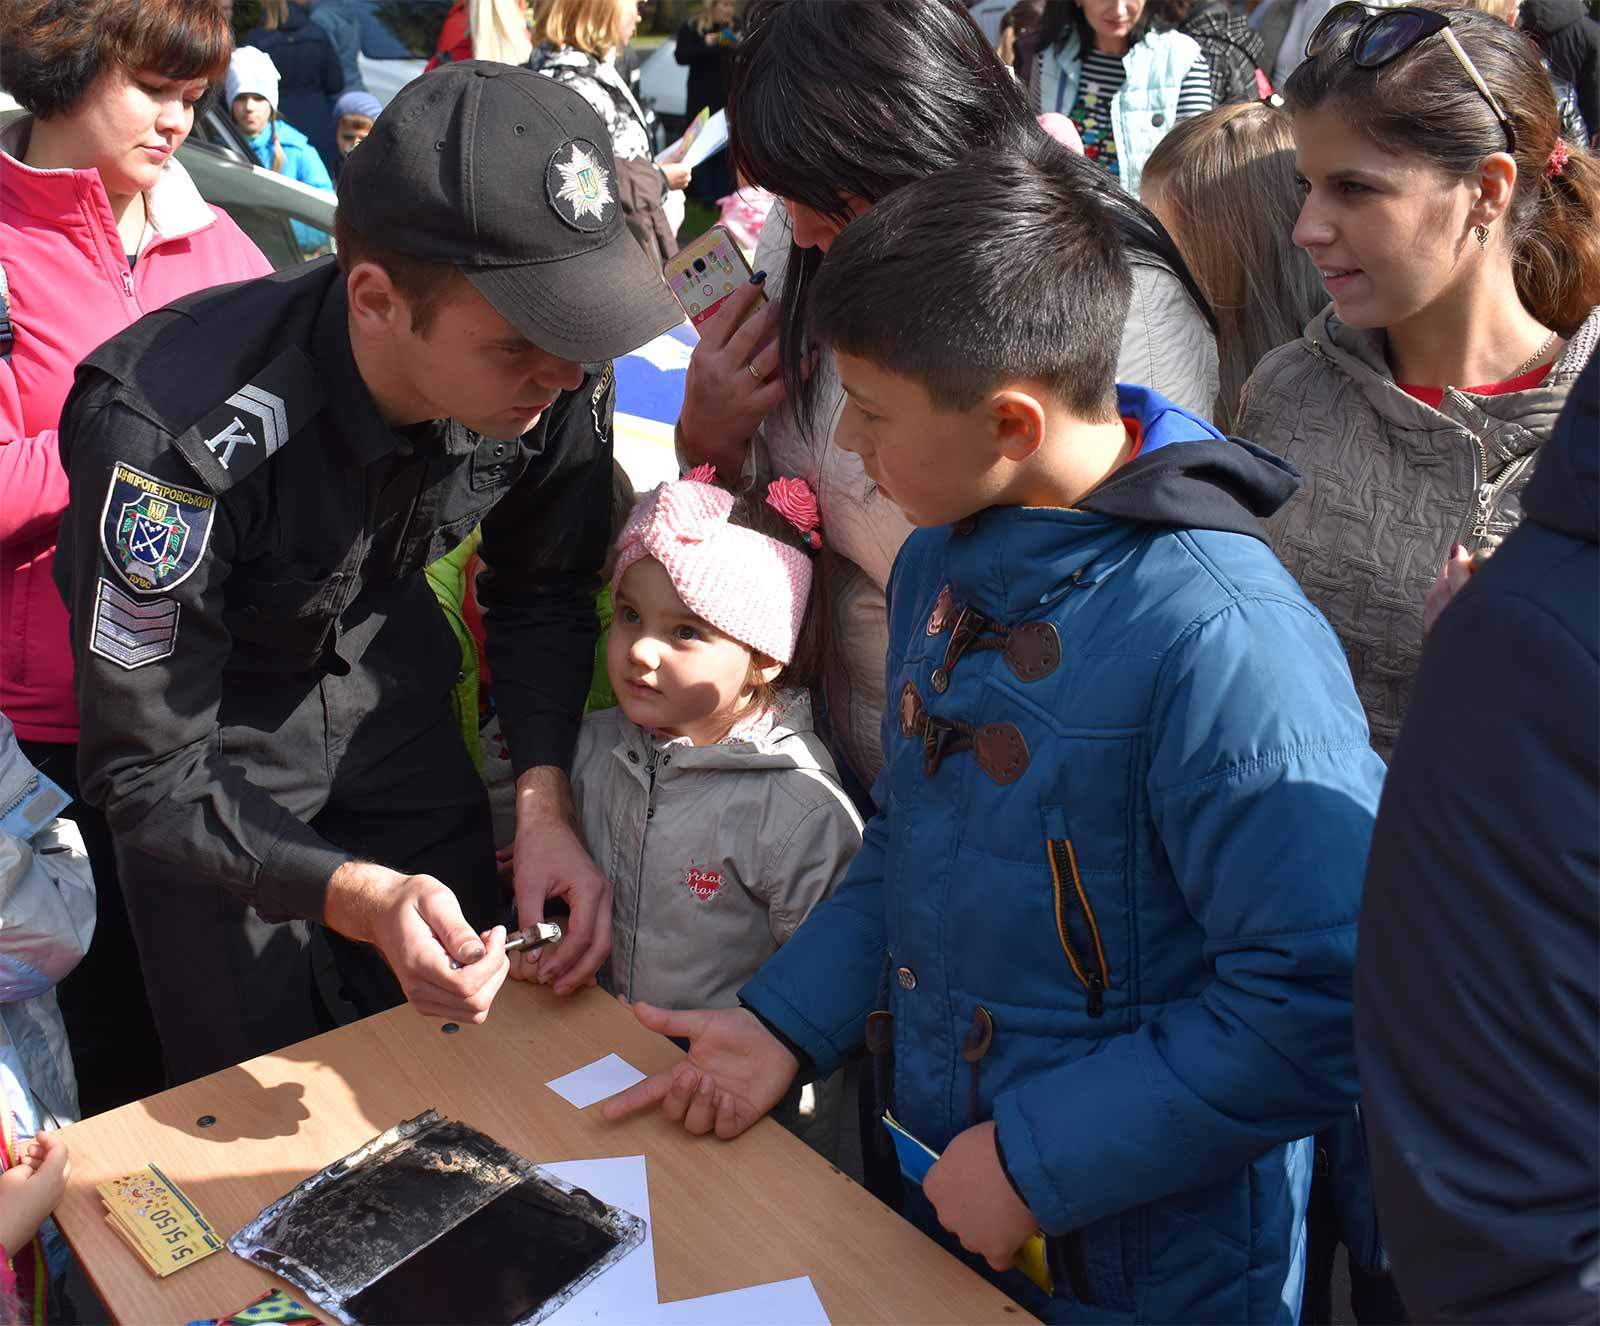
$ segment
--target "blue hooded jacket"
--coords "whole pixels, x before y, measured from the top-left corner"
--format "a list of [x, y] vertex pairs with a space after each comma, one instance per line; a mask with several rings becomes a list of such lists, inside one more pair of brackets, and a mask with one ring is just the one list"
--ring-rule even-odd
[[741, 993], [741, 1000], [826, 1074], [860, 1045], [872, 1010], [892, 1013], [892, 1107], [900, 1123], [936, 1151], [973, 1123], [994, 1119], [1005, 1169], [1047, 1235], [1057, 1294], [1032, 1308], [1053, 1321], [1293, 1322], [1301, 1293], [1310, 1138], [1356, 1098], [1350, 989], [1362, 877], [1382, 775], [1338, 639], [1265, 544], [1260, 522], [1294, 492], [1299, 476], [1264, 450], [1230, 439], [1142, 387], [1120, 387], [1120, 411], [1142, 424], [1143, 451], [1073, 509], [995, 508], [948, 528], [918, 530], [903, 547], [891, 576], [885, 763], [863, 849], [838, 889]]

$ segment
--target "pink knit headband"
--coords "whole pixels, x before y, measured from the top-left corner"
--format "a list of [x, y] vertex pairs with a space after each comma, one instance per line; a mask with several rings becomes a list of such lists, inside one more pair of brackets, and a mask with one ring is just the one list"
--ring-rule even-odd
[[803, 551], [755, 531], [727, 523], [736, 499], [727, 490], [692, 477], [660, 485], [633, 510], [619, 537], [612, 584], [615, 590], [627, 569], [643, 557], [653, 557], [665, 568], [680, 598], [691, 611], [727, 635], [783, 664], [791, 660], [804, 618], [812, 576], [811, 560]]

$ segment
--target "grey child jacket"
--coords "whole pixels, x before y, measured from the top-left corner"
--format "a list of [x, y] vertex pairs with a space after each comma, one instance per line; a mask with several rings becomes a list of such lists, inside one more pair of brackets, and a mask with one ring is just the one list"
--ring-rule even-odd
[[861, 845], [862, 821], [838, 783], [835, 764], [812, 728], [810, 702], [803, 692], [786, 692], [778, 713], [717, 745], [693, 746], [681, 738], [654, 739], [615, 708], [594, 712], [582, 724], [571, 780], [584, 841], [596, 865], [615, 885], [613, 950], [603, 982], [615, 994], [670, 1008], [733, 1007], [737, 992], [833, 889]]

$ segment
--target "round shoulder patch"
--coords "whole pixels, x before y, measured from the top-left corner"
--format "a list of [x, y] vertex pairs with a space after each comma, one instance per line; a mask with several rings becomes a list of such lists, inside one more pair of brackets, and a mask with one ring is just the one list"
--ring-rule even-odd
[[551, 206], [564, 222], [580, 231], [595, 232], [605, 229], [612, 222], [617, 206], [610, 172], [602, 163], [605, 154], [592, 143], [581, 139], [571, 139], [552, 153], [546, 172], [546, 192]]

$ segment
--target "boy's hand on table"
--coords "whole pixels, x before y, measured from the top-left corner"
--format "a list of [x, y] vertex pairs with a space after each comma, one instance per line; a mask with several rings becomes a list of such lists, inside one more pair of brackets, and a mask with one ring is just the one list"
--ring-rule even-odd
[[1021, 1199], [1000, 1165], [994, 1122], [984, 1122], [955, 1136], [928, 1172], [922, 1186], [942, 1225], [960, 1240], [965, 1249], [985, 1258], [994, 1271], [1013, 1269], [1019, 1248], [1039, 1228], [1038, 1221]]
[[617, 1121], [659, 1103], [664, 1116], [698, 1137], [714, 1130], [724, 1141], [739, 1136], [779, 1103], [799, 1070], [798, 1060], [746, 1009], [667, 1011], [643, 1003], [632, 1005], [636, 1018], [648, 1029], [670, 1037], [688, 1038], [690, 1045], [688, 1058], [669, 1072], [656, 1074], [609, 1099], [601, 1109], [606, 1120]]

